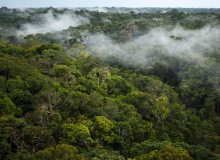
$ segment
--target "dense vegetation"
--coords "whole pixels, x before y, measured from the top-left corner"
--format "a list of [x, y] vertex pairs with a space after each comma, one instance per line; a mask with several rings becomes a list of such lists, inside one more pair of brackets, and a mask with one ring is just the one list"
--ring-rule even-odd
[[[168, 12], [159, 11], [147, 13], [123, 12], [102, 12], [96, 11], [46, 8], [21, 10], [2, 7], [0, 11], [1, 34], [0, 39], [0, 159], [13, 159], [22, 160], [39, 159], [52, 160], [56, 159], [103, 160], [111, 159], [118, 160], [128, 159], [141, 160], [159, 159], [215, 160], [220, 159], [220, 52], [220, 15], [217, 11], [207, 12], [209, 11], [187, 13], [174, 9]], [[18, 30], [24, 30], [22, 24], [31, 23], [37, 26], [43, 23], [42, 14], [52, 12], [55, 18], [63, 14], [77, 15], [88, 19], [88, 22], [75, 27], [71, 26], [65, 30], [24, 35], [16, 35]]]

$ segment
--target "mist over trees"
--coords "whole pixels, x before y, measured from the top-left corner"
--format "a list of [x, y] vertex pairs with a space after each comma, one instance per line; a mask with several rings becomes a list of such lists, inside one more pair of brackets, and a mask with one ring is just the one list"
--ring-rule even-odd
[[220, 9], [190, 8], [119, 8], [115, 7], [73, 8], [24, 8], [24, 9], [1, 7], [0, 12], [0, 159], [5, 160], [16, 159], [20, 160], [39, 159], [104, 160], [108, 159], [123, 160], [176, 159], [215, 160], [220, 159], [220, 36]]

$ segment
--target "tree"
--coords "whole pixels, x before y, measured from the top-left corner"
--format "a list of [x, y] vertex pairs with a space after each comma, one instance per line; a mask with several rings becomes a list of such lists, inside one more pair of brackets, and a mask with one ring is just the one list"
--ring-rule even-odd
[[79, 54], [83, 52], [86, 52], [85, 47], [81, 44], [73, 44], [69, 49], [68, 51], [67, 49], [67, 54], [73, 57], [75, 57]]
[[139, 157], [135, 158], [135, 160], [155, 160], [153, 159], [162, 160], [166, 159], [173, 160], [192, 160], [194, 159], [190, 156], [188, 152], [182, 149], [177, 149], [179, 148], [172, 147], [168, 145], [164, 148], [162, 148], [158, 153], [158, 150], [155, 150], [151, 152], [148, 154], [143, 155]]
[[25, 141], [29, 151], [33, 154], [39, 150], [42, 149], [40, 150], [47, 148], [49, 146], [53, 145], [55, 142], [54, 137], [52, 135], [52, 130], [48, 129], [45, 127], [32, 126], [27, 128], [24, 131], [24, 135]]
[[24, 60], [21, 60], [17, 58], [8, 55], [4, 56], [6, 57], [0, 58], [0, 74], [7, 78], [7, 79], [12, 78], [16, 78], [17, 75], [23, 79], [24, 79], [29, 76], [36, 75], [40, 74], [39, 73], [38, 71], [34, 69], [31, 65], [27, 64]]
[[130, 123], [132, 128], [132, 133], [135, 141], [140, 143], [141, 142], [145, 140], [149, 140], [153, 139], [155, 134], [155, 130], [153, 128], [153, 124], [150, 122], [143, 120], [141, 120], [137, 118], [136, 119], [132, 118]]
[[6, 90], [5, 86], [6, 78], [2, 76], [0, 76], [0, 98], [4, 98], [6, 95]]
[[109, 95], [116, 96], [120, 95], [121, 94], [125, 95], [130, 92], [131, 92], [132, 88], [132, 87], [126, 80], [119, 76], [114, 76], [110, 77], [107, 83], [108, 85], [107, 90]]
[[24, 117], [28, 125], [34, 126], [35, 125], [50, 128], [54, 129], [54, 128], [58, 127], [59, 123], [61, 120], [62, 119], [59, 113], [59, 112], [56, 111], [52, 109], [51, 110], [47, 104], [40, 104], [34, 111], [30, 111], [25, 114], [25, 117]]
[[0, 50], [2, 52], [8, 55], [10, 55], [14, 57], [18, 57], [18, 58], [22, 57], [26, 54], [25, 49], [19, 46], [15, 46], [5, 45], [1, 45]]
[[36, 49], [41, 45], [35, 45], [30, 48], [26, 49], [25, 59], [26, 58], [28, 58], [26, 61], [30, 63], [31, 62], [32, 62], [31, 65], [32, 63], [35, 69], [38, 68], [36, 66], [40, 63], [36, 61], [38, 60], [34, 57], [34, 56], [38, 54]]
[[87, 35], [86, 34], [82, 34], [80, 31], [76, 30], [75, 31], [72, 27], [68, 28], [71, 29], [71, 32], [70, 36], [73, 37], [69, 39], [69, 43], [71, 47], [73, 44], [79, 44], [83, 43], [86, 39]]
[[8, 143], [8, 139], [10, 138], [10, 133], [11, 133], [13, 129], [9, 124], [9, 120], [11, 117], [15, 118], [12, 116], [1, 116], [0, 119], [0, 155], [1, 159], [4, 159], [7, 155], [11, 153], [11, 145], [12, 144]]
[[39, 43], [33, 40], [28, 39], [27, 41], [21, 44], [22, 47], [27, 50], [28, 49], [29, 49], [36, 45], [39, 45]]
[[[158, 151], [161, 150], [167, 146], [171, 146], [176, 148], [186, 150], [193, 159], [198, 160], [204, 159], [205, 160], [212, 160], [212, 159], [216, 160], [218, 159], [216, 155], [209, 150], [204, 147], [200, 145], [193, 145], [191, 146], [185, 143], [181, 142], [172, 143], [167, 141], [159, 142], [143, 141], [143, 142], [136, 144], [132, 146], [130, 152], [130, 156], [131, 158], [138, 157], [142, 155], [148, 154], [153, 151], [156, 150]], [[170, 155], [172, 155], [171, 153]]]
[[26, 102], [26, 103], [28, 102], [30, 103], [31, 96], [32, 96], [28, 89], [29, 87], [29, 85], [19, 77], [16, 77], [16, 79], [9, 79], [6, 84], [6, 91], [8, 92], [8, 96], [16, 105], [20, 105]]
[[56, 145], [56, 147], [51, 147], [44, 150], [41, 150], [36, 153], [34, 155], [37, 160], [42, 160], [40, 159], [49, 160], [59, 159], [72, 160], [87, 160], [87, 158], [80, 154], [77, 154], [77, 149], [71, 145], [63, 144], [58, 144], [60, 145]]
[[36, 41], [37, 40], [35, 36], [32, 34], [30, 34], [24, 37], [25, 40], [32, 40]]
[[145, 105], [144, 104], [144, 103], [149, 95], [146, 93], [145, 93], [138, 91], [134, 91], [130, 93], [125, 96], [125, 101], [126, 103], [134, 105], [135, 108], [137, 108], [138, 112], [139, 113], [143, 115], [144, 117], [147, 112], [146, 109], [147, 109]]
[[59, 49], [56, 45], [50, 44], [41, 44], [43, 45], [39, 46], [36, 50], [38, 54], [43, 54], [41, 53], [45, 50], [53, 49], [54, 50], [59, 50]]
[[58, 105], [61, 99], [60, 95], [61, 94], [54, 89], [55, 88], [49, 88], [51, 89], [47, 88], [49, 89], [40, 92], [41, 97], [45, 104], [46, 102], [46, 105], [44, 107], [48, 108], [48, 111], [52, 110], [52, 109]]
[[0, 37], [0, 45], [5, 45], [6, 41], [5, 42], [4, 38]]
[[8, 36], [7, 39], [8, 39], [10, 44], [17, 44], [18, 42], [18, 37], [14, 35], [10, 35], [12, 36]]
[[49, 72], [52, 77], [56, 77], [61, 79], [59, 80], [61, 80], [68, 83], [70, 87], [71, 86], [74, 86], [76, 83], [76, 78], [81, 76], [81, 74], [78, 70], [68, 67], [65, 65], [56, 65], [49, 71], [51, 72]]
[[149, 96], [148, 100], [145, 103], [146, 106], [150, 111], [157, 119], [156, 123], [154, 128], [156, 129], [158, 125], [158, 123], [165, 119], [168, 115], [170, 112], [169, 108], [167, 106], [169, 105], [168, 98], [164, 96], [163, 96], [156, 98]]
[[78, 59], [82, 60], [86, 59], [89, 55], [84, 52], [81, 53], [76, 56]]
[[20, 118], [16, 118], [12, 115], [2, 115], [4, 116], [0, 117], [0, 152], [2, 157], [6, 157], [5, 153], [15, 152], [20, 153], [24, 150], [25, 146], [24, 138], [24, 133], [22, 129], [20, 128], [23, 128], [27, 126], [27, 125], [24, 119]]
[[113, 143], [115, 136], [116, 136], [114, 132], [113, 131], [114, 127], [114, 123], [107, 119], [106, 117], [102, 116], [99, 116], [95, 117], [95, 120], [93, 126], [94, 127], [95, 139], [98, 143], [99, 144], [103, 142], [101, 141], [106, 141], [108, 143]]
[[84, 108], [82, 107], [87, 107], [88, 95], [85, 93], [83, 93], [78, 91], [76, 92], [72, 92], [71, 94], [71, 98], [73, 101], [74, 107], [71, 109], [80, 110]]
[[6, 157], [6, 160], [12, 160], [10, 159], [17, 160], [34, 160], [35, 159], [34, 155], [27, 151], [28, 150], [24, 150], [20, 153], [15, 153], [11, 154]]
[[1, 105], [0, 111], [0, 115], [6, 115], [4, 114], [9, 115], [13, 115], [15, 114], [20, 115], [22, 111], [21, 112], [21, 108], [17, 108], [14, 104], [10, 99], [11, 98], [5, 97], [4, 99], [0, 99], [0, 107]]
[[163, 82], [164, 78], [168, 71], [168, 65], [164, 62], [156, 62], [156, 63], [153, 68], [153, 74], [157, 76], [161, 77], [161, 78]]
[[119, 154], [116, 154], [105, 152], [104, 153], [99, 155], [96, 157], [92, 158], [92, 160], [125, 160], [125, 158]]
[[68, 138], [67, 141], [75, 143], [77, 142], [81, 145], [84, 146], [84, 150], [86, 148], [89, 150], [91, 150], [91, 147], [90, 147], [94, 142], [94, 140], [89, 136], [91, 136], [90, 129], [91, 131], [90, 127], [92, 126], [93, 122], [89, 120], [85, 121], [85, 120], [80, 123], [72, 124], [65, 124], [61, 126], [64, 128], [63, 133], [67, 135]]

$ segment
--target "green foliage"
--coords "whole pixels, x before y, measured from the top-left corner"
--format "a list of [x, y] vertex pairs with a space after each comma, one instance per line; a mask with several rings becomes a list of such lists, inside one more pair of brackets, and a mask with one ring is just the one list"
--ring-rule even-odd
[[[3, 160], [6, 156], [11, 154], [12, 153], [12, 149], [14, 149], [18, 154], [22, 152], [24, 148], [24, 143], [19, 139], [21, 139], [23, 135], [21, 135], [19, 129], [26, 127], [27, 125], [24, 119], [16, 118], [12, 115], [4, 115], [0, 117], [0, 149], [1, 157]], [[16, 146], [12, 148], [13, 145], [15, 145]]]
[[94, 118], [96, 119], [95, 120], [93, 125], [94, 129], [95, 136], [100, 138], [102, 140], [107, 142], [108, 143], [113, 143], [115, 136], [116, 136], [114, 132], [113, 133], [114, 123], [107, 119], [106, 117], [102, 116], [98, 116]]
[[17, 108], [14, 104], [10, 99], [11, 98], [5, 97], [4, 99], [0, 99], [0, 107], [1, 105], [0, 115], [6, 115], [4, 114], [9, 115], [13, 115], [15, 114], [20, 115], [22, 111], [21, 108]]
[[41, 150], [36, 153], [35, 154], [35, 158], [40, 160], [40, 159], [51, 160], [58, 159], [75, 160], [87, 160], [87, 158], [86, 158], [80, 154], [77, 154], [77, 152], [78, 152], [76, 148], [71, 145], [63, 144], [59, 144], [61, 145], [56, 145], [55, 149], [54, 147], [48, 148], [44, 150]]
[[[25, 50], [26, 48], [26, 53], [27, 51], [27, 49], [29, 53], [30, 52], [30, 48], [34, 47], [35, 46], [39, 45], [39, 43], [33, 40], [27, 40], [27, 41], [21, 44], [21, 45]], [[26, 55], [27, 55], [28, 54], [26, 54]]]
[[108, 80], [107, 85], [108, 83], [108, 94], [114, 96], [112, 97], [116, 96], [121, 95], [119, 94], [125, 95], [130, 92], [131, 92], [132, 87], [131, 86], [126, 80], [119, 76], [113, 76]]
[[[35, 8], [22, 10], [1, 7], [0, 12], [1, 21], [0, 50], [0, 159], [94, 159], [127, 159], [131, 158], [140, 159], [196, 159], [212, 160], [219, 159], [220, 129], [220, 100], [219, 96], [220, 86], [220, 64], [220, 39], [217, 35], [219, 24], [219, 9], [175, 9], [169, 8], [163, 10], [167, 12], [153, 8], [148, 8], [148, 13], [144, 13], [144, 7], [137, 13], [127, 8], [119, 8], [123, 11], [118, 14], [118, 8], [106, 8], [107, 12], [90, 11], [86, 10], [56, 9], [52, 7], [40, 9]], [[86, 17], [88, 23], [60, 31], [49, 32], [45, 34], [41, 33], [15, 36], [15, 28], [19, 29], [23, 23], [31, 23], [37, 26], [42, 23], [41, 15], [50, 12], [56, 18], [65, 13]], [[211, 26], [204, 29], [200, 30], [203, 26]], [[175, 27], [180, 25], [184, 30]], [[209, 12], [196, 12], [205, 10]]]
[[150, 111], [157, 119], [157, 121], [155, 125], [155, 130], [157, 127], [158, 123], [165, 119], [168, 115], [170, 112], [169, 108], [167, 106], [169, 105], [168, 100], [168, 98], [164, 96], [159, 97], [154, 99], [154, 97], [149, 96], [149, 97], [145, 103], [146, 106]]
[[44, 44], [40, 46], [36, 49], [36, 50], [38, 54], [43, 54], [41, 53], [45, 50], [53, 49], [54, 50], [59, 50], [59, 48], [54, 45], [50, 44], [46, 45], [48, 44]]
[[124, 160], [124, 157], [121, 155], [120, 154], [118, 151], [109, 150], [100, 148], [100, 149], [93, 150], [89, 152], [84, 153], [83, 155], [89, 159], [89, 160], [93, 160], [94, 158], [94, 160], [99, 159], [103, 160], [107, 159], [112, 160], [110, 159], [120, 160]]
[[86, 36], [88, 35], [84, 34], [83, 34], [79, 31], [73, 29], [73, 27], [70, 27], [69, 30], [71, 30], [71, 34], [69, 35], [73, 38], [69, 39], [69, 42], [70, 46], [74, 45], [75, 44], [79, 44], [83, 43], [86, 39]]
[[[92, 124], [92, 122], [90, 121], [87, 122], [83, 121], [82, 123], [72, 124], [64, 124], [62, 127], [64, 128], [63, 132], [68, 135], [68, 141], [75, 143], [76, 143], [78, 139], [82, 141], [83, 139], [85, 142], [85, 139], [89, 138], [90, 134], [90, 132], [87, 126], [91, 126]], [[85, 125], [86, 123], [87, 125]]]
[[32, 67], [32, 66], [28, 64], [23, 60], [18, 59], [11, 56], [6, 56], [2, 58], [0, 58], [0, 74], [8, 79], [9, 78], [16, 78], [17, 75], [23, 79], [27, 78], [28, 76], [37, 75], [40, 73]]
[[2, 53], [6, 53], [4, 54], [10, 55], [14, 57], [21, 57], [25, 55], [26, 53], [24, 48], [19, 46], [14, 46], [6, 45], [2, 45], [0, 46], [0, 50]]
[[29, 153], [27, 150], [23, 150], [22, 153], [18, 154], [16, 154], [8, 155], [6, 158], [6, 160], [12, 160], [10, 159], [17, 160], [35, 160], [35, 159], [34, 155]]
[[165, 159], [176, 160], [193, 160], [192, 156], [191, 158], [187, 151], [173, 147], [172, 147], [168, 145], [164, 148], [162, 148], [158, 153], [158, 150], [153, 151], [148, 154], [140, 156], [140, 157], [135, 158], [135, 160], [137, 159], [138, 160], [148, 160], [146, 159], [152, 160], [156, 159], [161, 160]]
[[6, 42], [4, 38], [0, 37], [0, 45], [5, 45]]
[[26, 36], [23, 38], [26, 40], [36, 40], [36, 37], [32, 34], [30, 34]]
[[[65, 54], [61, 51], [59, 51], [58, 47], [55, 47], [55, 50], [53, 46], [53, 49], [47, 48], [49, 49], [40, 48], [40, 50], [42, 50], [40, 54], [40, 55], [37, 56], [39, 60], [39, 64], [40, 63], [44, 66], [47, 71], [49, 71], [51, 67], [55, 66], [53, 65], [62, 64], [64, 62]], [[38, 50], [39, 48], [36, 49], [38, 53]]]
[[187, 144], [181, 142], [173, 143], [167, 141], [161, 142], [156, 142], [144, 141], [144, 142], [137, 144], [131, 148], [131, 157], [141, 156], [142, 155], [147, 154], [155, 150], [159, 150], [158, 151], [165, 147], [169, 145], [169, 146], [181, 149], [188, 151], [189, 154], [192, 158], [196, 160], [203, 159], [218, 159], [216, 155], [214, 154], [209, 150], [204, 147], [203, 147], [199, 145], [195, 145], [191, 146]]
[[25, 140], [28, 145], [29, 143], [28, 150], [33, 154], [39, 150], [42, 149], [44, 149], [54, 144], [55, 141], [53, 135], [52, 137], [52, 132], [51, 130], [46, 128], [47, 127], [42, 127], [32, 126], [30, 127], [29, 127], [24, 130], [25, 138]]

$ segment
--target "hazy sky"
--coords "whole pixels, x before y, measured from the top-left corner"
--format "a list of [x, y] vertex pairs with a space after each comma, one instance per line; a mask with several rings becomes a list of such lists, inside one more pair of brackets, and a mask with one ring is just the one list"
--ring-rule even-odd
[[220, 8], [220, 0], [0, 0], [0, 4], [1, 6], [5, 6], [9, 8], [26, 7], [49, 7], [51, 6], [56, 8], [59, 7], [93, 7], [97, 6], [100, 7], [110, 7], [114, 6], [119, 7], [172, 7], [193, 8]]

